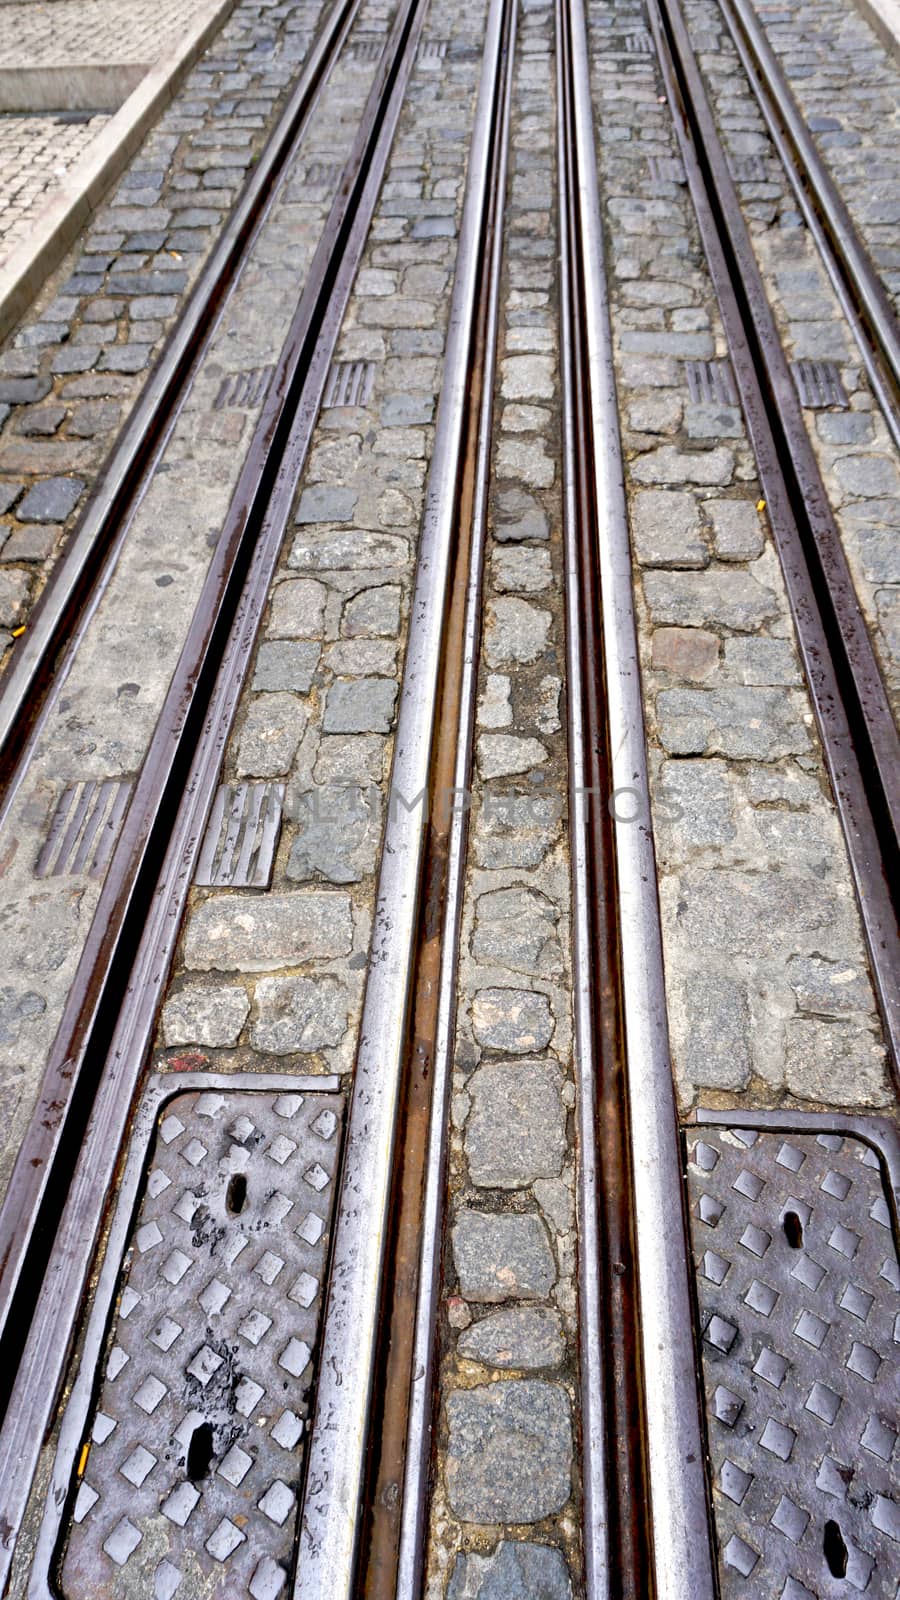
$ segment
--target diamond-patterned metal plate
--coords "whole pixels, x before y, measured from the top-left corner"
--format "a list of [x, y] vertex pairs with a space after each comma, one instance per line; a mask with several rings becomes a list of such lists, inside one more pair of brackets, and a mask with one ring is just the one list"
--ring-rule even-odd
[[319, 1321], [343, 1104], [340, 1094], [225, 1090], [186, 1092], [169, 1101], [159, 1117], [119, 1279], [115, 1312], [105, 1349], [105, 1369], [78, 1459], [59, 1569], [59, 1592], [70, 1600], [101, 1594], [111, 1600], [168, 1600], [180, 1593], [194, 1600], [275, 1600], [287, 1582], [293, 1555], [305, 1425]]
[[879, 1157], [866, 1141], [848, 1135], [705, 1126], [687, 1134], [687, 1168], [722, 1597], [805, 1599], [865, 1594], [869, 1600], [894, 1600], [900, 1563], [897, 1381], [900, 1332], [900, 1273], [888, 1193]]

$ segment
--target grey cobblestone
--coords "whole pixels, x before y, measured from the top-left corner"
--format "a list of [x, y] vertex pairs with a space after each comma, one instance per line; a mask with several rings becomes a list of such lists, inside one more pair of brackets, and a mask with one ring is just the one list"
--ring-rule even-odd
[[572, 1590], [567, 1567], [562, 1552], [551, 1546], [514, 1541], [503, 1541], [492, 1555], [458, 1555], [447, 1592], [447, 1600], [571, 1600]]
[[541, 1300], [548, 1296], [556, 1280], [556, 1268], [545, 1226], [537, 1214], [520, 1215], [463, 1210], [452, 1231], [453, 1258], [463, 1297], [475, 1303], [495, 1303], [510, 1299]]
[[168, 1047], [190, 1044], [213, 1047], [228, 1046], [236, 1044], [250, 1011], [250, 1002], [244, 989], [236, 986], [201, 987], [197, 985], [187, 985], [178, 990], [166, 1003], [163, 1014], [163, 1036]]
[[560, 1175], [566, 1151], [565, 1111], [561, 1099], [562, 1078], [555, 1063], [525, 1060], [481, 1066], [468, 1082], [473, 1105], [465, 1129], [465, 1151], [472, 1183], [478, 1187], [520, 1189], [537, 1180]]
[[502, 1370], [511, 1369], [534, 1370], [559, 1366], [565, 1354], [565, 1344], [559, 1314], [550, 1308], [522, 1306], [501, 1309], [477, 1320], [461, 1333], [458, 1343], [459, 1356]]

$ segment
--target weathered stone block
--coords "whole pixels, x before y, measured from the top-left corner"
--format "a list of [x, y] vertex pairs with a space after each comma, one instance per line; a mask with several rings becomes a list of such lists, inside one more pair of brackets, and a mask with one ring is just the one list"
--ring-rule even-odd
[[505, 1308], [491, 1313], [470, 1325], [460, 1336], [458, 1346], [459, 1355], [498, 1368], [536, 1369], [558, 1365], [564, 1357], [565, 1347], [559, 1314], [553, 1309], [529, 1306]]
[[448, 1496], [453, 1512], [464, 1521], [487, 1523], [521, 1523], [537, 1521], [561, 1511], [571, 1490], [572, 1440], [569, 1400], [563, 1388], [538, 1380], [508, 1380], [470, 1390], [452, 1392], [447, 1399], [449, 1438], [445, 1470]]
[[554, 1022], [548, 996], [527, 990], [511, 988], [486, 988], [475, 994], [472, 1009], [472, 1024], [476, 1039], [486, 1048], [517, 1054], [544, 1049], [552, 1037]]
[[260, 895], [233, 892], [214, 894], [197, 906], [189, 917], [184, 945], [184, 965], [191, 970], [246, 971], [263, 972], [296, 965], [311, 959], [332, 959], [349, 954], [352, 948], [352, 924], [350, 895], [335, 891], [300, 892]]
[[519, 1189], [539, 1178], [559, 1176], [566, 1150], [565, 1111], [561, 1098], [562, 1076], [556, 1064], [543, 1061], [519, 1061], [483, 1065], [468, 1080], [473, 1104], [465, 1130], [465, 1147], [472, 1181], [479, 1187]]

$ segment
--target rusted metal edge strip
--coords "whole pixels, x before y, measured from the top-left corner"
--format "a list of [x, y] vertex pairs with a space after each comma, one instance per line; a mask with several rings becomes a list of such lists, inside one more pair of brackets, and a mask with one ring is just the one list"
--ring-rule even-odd
[[577, 170], [572, 142], [571, 57], [568, 23], [562, 0], [557, 0], [557, 155], [560, 244], [560, 355], [563, 419], [563, 535], [565, 558], [567, 717], [569, 780], [569, 841], [572, 894], [572, 946], [577, 1138], [576, 1192], [577, 1196], [579, 1345], [585, 1587], [589, 1600], [604, 1600], [611, 1594], [614, 1533], [609, 1524], [609, 1427], [604, 1352], [607, 1335], [603, 1289], [602, 1179], [598, 1145], [600, 1079], [599, 1042], [597, 1035], [591, 823], [590, 808], [604, 799], [591, 793], [589, 711], [585, 661], [590, 647], [583, 615], [585, 582], [579, 530], [583, 514], [592, 535], [590, 508], [583, 505], [578, 461], [587, 446], [577, 391], [584, 378], [576, 321], [577, 243], [575, 225]]
[[687, 1224], [668, 1029], [629, 534], [598, 187], [584, 0], [567, 0], [571, 46], [578, 231], [581, 254], [595, 502], [612, 788], [634, 796], [637, 821], [615, 819], [614, 845], [639, 1297], [652, 1548], [652, 1579], [657, 1600], [713, 1600], [715, 1590], [693, 1323]]
[[491, 175], [491, 151], [502, 106], [499, 71], [506, 0], [491, 0], [459, 240], [444, 369], [410, 614], [411, 624], [404, 672], [352, 1102], [349, 1117], [310, 1451], [295, 1600], [351, 1600], [364, 1510], [362, 1490], [372, 1417], [377, 1339], [382, 1300], [395, 1141], [407, 1040], [407, 1021], [415, 960], [429, 781], [472, 358]]
[[[851, 866], [878, 999], [895, 1075], [900, 1074], [900, 945], [891, 887], [891, 862], [897, 847], [890, 817], [882, 809], [881, 775], [895, 791], [900, 780], [897, 733], [837, 532], [811, 448], [793, 382], [781, 345], [677, 0], [647, 0], [650, 22], [699, 229], [722, 319], [796, 629], [797, 640]], [[808, 494], [790, 481], [800, 457], [811, 460], [815, 486]], [[883, 761], [857, 747], [867, 717], [875, 725]], [[737, 289], [744, 273], [751, 290], [740, 302]], [[833, 590], [841, 601], [837, 616], [829, 609]], [[725, 203], [718, 217], [713, 195]], [[765, 377], [774, 373], [777, 382], [770, 388]]]
[[[120, 837], [114, 861], [113, 905], [121, 895], [135, 913], [141, 936], [123, 996], [107, 993], [113, 957], [108, 951], [99, 972], [87, 964], [79, 1005], [73, 1004], [79, 1068], [96, 1039], [94, 1031], [104, 997], [112, 1011], [111, 1034], [90, 1115], [20, 1361], [0, 1441], [0, 1592], [6, 1583], [42, 1442], [53, 1415], [66, 1364], [69, 1337], [78, 1316], [148, 1049], [220, 769], [223, 748], [238, 705], [344, 313], [364, 247], [415, 57], [425, 13], [421, 0], [409, 0], [396, 17], [343, 180], [273, 380], [256, 435], [258, 454], [249, 458], [231, 506], [220, 547], [229, 551], [229, 565], [219, 579], [224, 590], [227, 576], [243, 584], [223, 643], [211, 628], [210, 617], [195, 619], [216, 673], [155, 888], [137, 893], [131, 862], [134, 842], [127, 832]], [[161, 801], [156, 766], [171, 768], [184, 737], [183, 679], [179, 670], [155, 736], [155, 759], [146, 763], [137, 787], [144, 785], [140, 817], [149, 829]], [[61, 1052], [51, 1065], [64, 1093], [71, 1092], [67, 1073], [77, 1060]], [[202, 682], [196, 655], [187, 645], [182, 665]], [[236, 559], [250, 520], [249, 567]], [[209, 596], [220, 609], [222, 599], [214, 584]], [[41, 1141], [42, 1129], [33, 1124], [29, 1137]], [[48, 1326], [59, 1331], [53, 1341], [45, 1337]], [[101, 899], [94, 925], [104, 913]]]
[[239, 280], [242, 263], [274, 199], [281, 178], [337, 60], [361, 0], [335, 0], [296, 85], [245, 186], [223, 232], [181, 312], [119, 438], [98, 477], [97, 483], [36, 606], [0, 685], [0, 776], [6, 784], [5, 807], [21, 782], [21, 769], [13, 770], [34, 726], [36, 709], [49, 681], [58, 652], [67, 644], [74, 622], [103, 565], [102, 582], [108, 582], [129, 507], [186, 397], [200, 358]]

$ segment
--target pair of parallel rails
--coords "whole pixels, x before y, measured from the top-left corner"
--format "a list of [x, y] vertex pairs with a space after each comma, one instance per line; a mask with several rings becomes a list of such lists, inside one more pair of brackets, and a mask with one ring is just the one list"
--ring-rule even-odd
[[[717, 1590], [698, 1379], [680, 1143], [671, 1075], [653, 845], [650, 827], [617, 822], [605, 799], [621, 789], [650, 817], [633, 592], [582, 0], [556, 0], [565, 561], [578, 1165], [579, 1315], [585, 1588], [592, 1600], [614, 1595], [712, 1599]], [[434, 1429], [435, 1343], [440, 1281], [453, 1029], [467, 818], [461, 808], [442, 825], [423, 807], [402, 802], [424, 791], [465, 790], [470, 785], [516, 25], [515, 0], [491, 0], [444, 366], [415, 582], [365, 999], [330, 1258], [293, 1592], [297, 1600], [421, 1591]], [[166, 701], [110, 860], [100, 899], [52, 1050], [40, 1100], [0, 1213], [0, 1346], [8, 1374], [6, 1420], [0, 1434], [0, 1577], [8, 1579], [31, 1485], [46, 1434], [51, 1430], [146, 1070], [150, 1042], [228, 739], [424, 24], [425, 0], [403, 0], [276, 368]], [[858, 890], [886, 1035], [897, 1063], [897, 734], [677, 0], [648, 0], [652, 30], [789, 593], [808, 681]], [[356, 16], [354, 0], [338, 2], [42, 598], [0, 694], [0, 741], [9, 796], [26, 772], [61, 662], [79, 647], [85, 616], [102, 590], [244, 259], [297, 149]], [[899, 437], [897, 320], [745, 0], [720, 1], [797, 194], [862, 348], [863, 359], [895, 439]], [[403, 1484], [399, 1515], [380, 1511], [377, 1476]], [[412, 1272], [391, 1277], [389, 1265], [400, 1249]], [[374, 1458], [374, 1420], [391, 1417]], [[442, 907], [426, 934], [423, 903]]]

